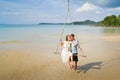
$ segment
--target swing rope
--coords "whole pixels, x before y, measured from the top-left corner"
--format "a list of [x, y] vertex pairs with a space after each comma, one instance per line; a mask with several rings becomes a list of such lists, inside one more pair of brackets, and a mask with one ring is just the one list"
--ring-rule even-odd
[[62, 39], [65, 29], [68, 17], [69, 19], [70, 17], [72, 27], [77, 40], [79, 41], [77, 35], [76, 30], [74, 26], [74, 23], [72, 17], [70, 13], [70, 0], [67, 0], [67, 4], [68, 2], [67, 7], [67, 14], [64, 22], [64, 26], [62, 30], [58, 44], [55, 52], [53, 53], [58, 54], [60, 54], [58, 52], [60, 44], [62, 40]]
[[68, 3], [67, 8], [67, 14], [65, 19], [64, 24], [60, 37], [58, 44], [56, 49], [55, 54], [59, 54], [58, 53], [59, 46], [63, 36], [64, 32], [66, 26], [67, 20], [70, 14], [70, 0], [68, 0], [67, 3]]

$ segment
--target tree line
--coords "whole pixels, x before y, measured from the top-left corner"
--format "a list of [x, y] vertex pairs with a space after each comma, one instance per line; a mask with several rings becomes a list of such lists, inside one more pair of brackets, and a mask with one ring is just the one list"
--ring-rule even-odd
[[106, 16], [102, 21], [98, 22], [98, 26], [110, 26], [114, 27], [119, 26], [120, 28], [120, 15], [116, 16], [117, 15], [109, 15], [111, 16]]

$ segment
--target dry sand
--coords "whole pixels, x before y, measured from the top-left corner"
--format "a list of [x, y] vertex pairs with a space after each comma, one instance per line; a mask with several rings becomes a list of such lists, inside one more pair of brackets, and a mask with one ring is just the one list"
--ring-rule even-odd
[[78, 70], [71, 70], [68, 68], [67, 68], [66, 64], [62, 63], [60, 54], [56, 54], [52, 53], [55, 51], [56, 44], [42, 43], [24, 43], [18, 42], [18, 44], [15, 40], [15, 44], [13, 41], [10, 45], [10, 42], [0, 43], [0, 80], [120, 80], [120, 75], [119, 77], [120, 71], [120, 36], [109, 35], [105, 35], [101, 37], [94, 37], [93, 35], [93, 38], [86, 36], [82, 36], [80, 40], [81, 40], [81, 45], [84, 51], [84, 54], [88, 56], [86, 57], [80, 57], [79, 55]]

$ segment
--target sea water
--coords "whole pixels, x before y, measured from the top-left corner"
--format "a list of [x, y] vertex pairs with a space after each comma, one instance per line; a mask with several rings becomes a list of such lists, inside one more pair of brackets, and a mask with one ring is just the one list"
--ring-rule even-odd
[[[45, 41], [49, 40], [47, 41], [53, 41], [51, 40], [60, 38], [62, 31], [64, 35], [63, 36], [73, 33], [80, 36], [81, 35], [85, 35], [92, 36], [97, 35], [95, 36], [100, 36], [108, 34], [115, 34], [119, 35], [120, 33], [120, 28], [110, 27], [99, 27], [87, 25], [65, 25], [67, 26], [63, 25], [45, 25], [29, 24], [0, 24], [0, 42], [11, 41], [29, 41], [34, 42]], [[63, 31], [64, 29], [64, 33]]]

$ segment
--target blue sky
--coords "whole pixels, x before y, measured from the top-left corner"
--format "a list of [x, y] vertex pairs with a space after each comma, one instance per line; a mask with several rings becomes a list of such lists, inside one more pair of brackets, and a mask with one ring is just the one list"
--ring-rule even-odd
[[[35, 24], [41, 22], [64, 22], [65, 16], [66, 16], [67, 4], [67, 0], [0, 0], [0, 24]], [[98, 21], [102, 20], [105, 16], [113, 14], [115, 15], [119, 15], [120, 13], [120, 0], [71, 0], [70, 6], [71, 10], [71, 15], [73, 19], [73, 21], [80, 21], [88, 19], [96, 21]], [[68, 22], [70, 21], [68, 18]]]

